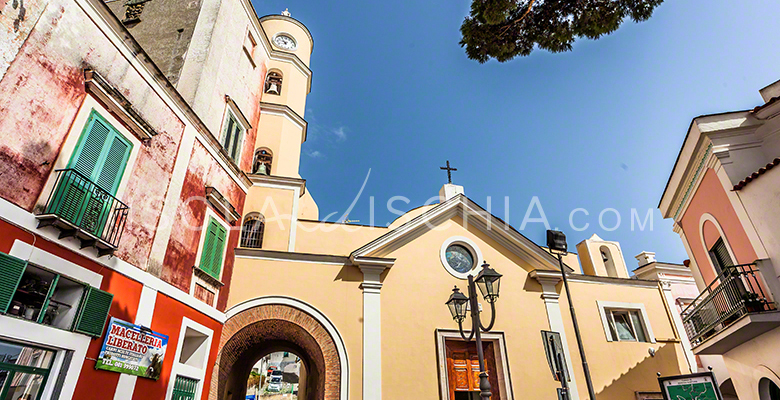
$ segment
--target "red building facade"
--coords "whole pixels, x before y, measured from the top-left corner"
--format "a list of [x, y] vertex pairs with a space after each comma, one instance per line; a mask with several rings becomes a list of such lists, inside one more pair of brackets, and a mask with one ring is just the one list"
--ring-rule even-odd
[[[244, 172], [252, 169], [254, 144], [265, 72], [262, 51], [246, 54], [246, 35], [229, 35], [220, 46], [252, 61], [220, 70], [208, 69], [215, 59], [230, 57], [208, 53], [199, 60], [170, 63], [155, 57], [170, 53], [167, 42], [153, 45], [135, 39], [134, 27], [156, 27], [151, 14], [141, 14], [144, 5], [112, 10], [103, 0], [32, 0], [23, 3], [0, 2], [0, 27], [4, 34], [0, 44], [0, 366], [0, 397], [39, 399], [147, 399], [206, 398], [219, 345], [244, 200], [251, 183]], [[98, 368], [110, 317], [169, 338], [163, 357], [147, 360], [146, 375], [136, 376]], [[255, 29], [253, 46], [269, 47], [254, 14], [242, 13], [250, 31]], [[241, 75], [224, 86], [206, 90], [190, 82], [219, 82], [221, 74]], [[197, 13], [186, 25], [191, 35], [199, 21]]]

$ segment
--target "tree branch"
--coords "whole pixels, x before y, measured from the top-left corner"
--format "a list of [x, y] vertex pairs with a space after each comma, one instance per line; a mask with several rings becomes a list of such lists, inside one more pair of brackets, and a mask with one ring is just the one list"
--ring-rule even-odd
[[524, 14], [518, 19], [517, 19], [511, 23], [504, 27], [500, 34], [500, 37], [503, 37], [510, 27], [512, 27], [523, 20], [530, 12], [534, 3], [535, 3], [535, 0], [530, 0], [528, 7]]

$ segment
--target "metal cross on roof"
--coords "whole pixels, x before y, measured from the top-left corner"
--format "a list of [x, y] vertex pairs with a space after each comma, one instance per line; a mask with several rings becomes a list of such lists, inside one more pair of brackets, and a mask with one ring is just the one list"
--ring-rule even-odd
[[448, 183], [452, 184], [451, 176], [451, 172], [453, 171], [457, 171], [457, 168], [452, 168], [450, 167], [450, 163], [447, 159], [446, 166], [447, 167], [440, 167], [440, 169], [445, 170], [447, 170], [448, 178]]

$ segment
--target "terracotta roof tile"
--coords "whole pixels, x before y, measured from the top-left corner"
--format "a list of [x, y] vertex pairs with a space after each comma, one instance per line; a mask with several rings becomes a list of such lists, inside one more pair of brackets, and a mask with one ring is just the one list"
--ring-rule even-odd
[[776, 158], [771, 162], [766, 165], [766, 166], [761, 168], [744, 179], [737, 184], [733, 186], [733, 190], [737, 191], [741, 189], [747, 185], [747, 184], [756, 179], [761, 175], [770, 170], [776, 166], [780, 164], [780, 158]]

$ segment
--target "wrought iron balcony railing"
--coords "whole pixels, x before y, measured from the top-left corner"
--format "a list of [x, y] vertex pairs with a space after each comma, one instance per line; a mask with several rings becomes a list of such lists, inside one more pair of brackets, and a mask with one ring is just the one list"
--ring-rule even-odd
[[56, 170], [57, 176], [53, 189], [49, 196], [44, 210], [36, 216], [39, 228], [46, 226], [53, 226], [60, 230], [59, 238], [75, 237], [81, 241], [81, 248], [90, 247], [97, 248], [99, 256], [112, 254], [118, 246], [129, 211], [129, 207], [117, 199], [107, 191], [96, 184], [74, 169], [62, 169]]
[[766, 294], [762, 275], [754, 263], [726, 267], [722, 272], [681, 314], [684, 326], [691, 343], [695, 347], [702, 342], [728, 326], [744, 315], [751, 313], [757, 313], [776, 310], [776, 305]]

